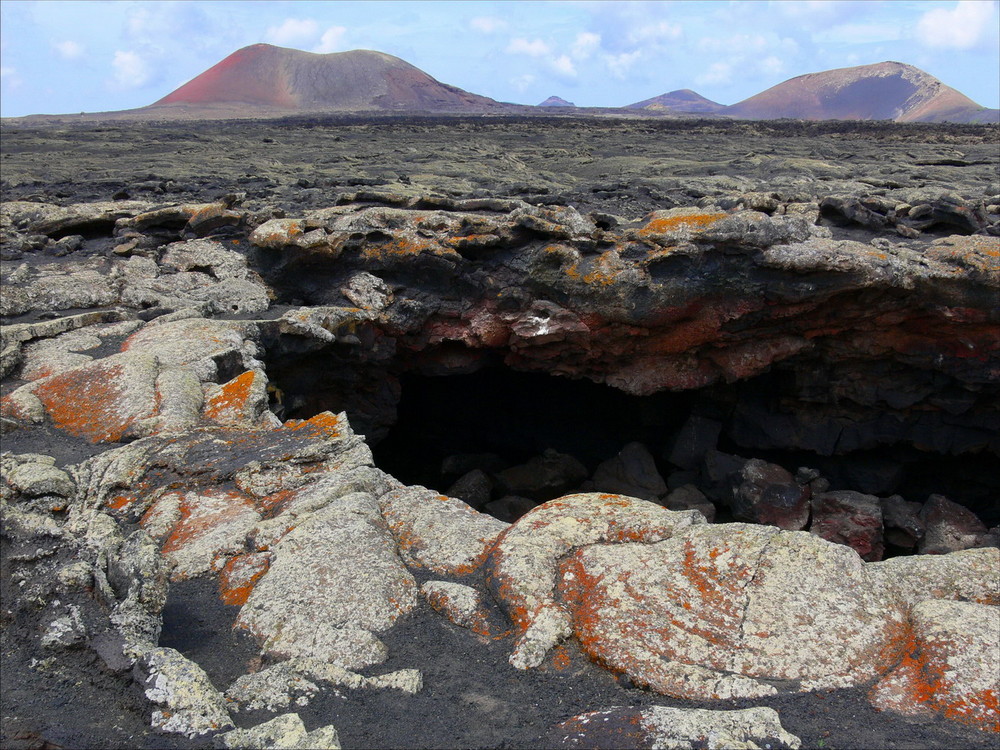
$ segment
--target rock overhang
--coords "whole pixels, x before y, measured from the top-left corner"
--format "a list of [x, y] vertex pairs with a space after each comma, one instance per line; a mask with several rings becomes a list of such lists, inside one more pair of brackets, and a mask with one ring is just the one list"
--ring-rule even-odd
[[[860, 360], [889, 361], [975, 397], [937, 410], [976, 415], [972, 427], [988, 434], [990, 412], [979, 399], [997, 365], [996, 311], [982, 303], [999, 288], [990, 271], [994, 251], [989, 239], [951, 237], [920, 252], [833, 240], [805, 222], [753, 212], [683, 211], [648, 217], [613, 233], [572, 210], [517, 206], [505, 212], [432, 212], [362, 206], [335, 212], [304, 231], [296, 218], [262, 225], [250, 238], [249, 264], [260, 276], [258, 284], [290, 296], [288, 275], [308, 268], [310, 289], [324, 288], [323, 306], [298, 306], [273, 319], [234, 321], [201, 317], [210, 310], [183, 309], [143, 325], [114, 356], [144, 365], [147, 376], [126, 379], [145, 394], [129, 416], [138, 432], [92, 432], [97, 440], [139, 439], [79, 467], [74, 480], [86, 489], [79, 519], [96, 506], [112, 517], [143, 521], [170, 555], [196, 544], [174, 575], [228, 575], [247, 615], [242, 621], [278, 659], [318, 648], [351, 669], [385, 658], [376, 634], [417, 606], [417, 586], [407, 566], [463, 578], [477, 575], [484, 560], [496, 572], [504, 544], [527, 528], [529, 542], [541, 511], [530, 513], [509, 530], [431, 491], [408, 491], [373, 467], [370, 452], [343, 415], [303, 413], [282, 423], [269, 408], [267, 360], [305, 351], [323, 358], [336, 353], [345, 369], [364, 367], [376, 378], [428, 367], [439, 373], [471, 367], [456, 351], [489, 351], [516, 369], [546, 371], [603, 381], [631, 393], [697, 389], [714, 382], [743, 382], [783, 365], [796, 375], [823, 365], [841, 377], [838, 396], [857, 405], [901, 410], [897, 392], [869, 393], [847, 377]], [[567, 582], [567, 572], [622, 563], [617, 550], [602, 558], [601, 543], [634, 544], [622, 518], [612, 522], [613, 532], [561, 537], [544, 571], [565, 591], [545, 594], [517, 624], [529, 636], [514, 650], [519, 667], [541, 663], [550, 645], [569, 635], [589, 643], [595, 659], [668, 692], [683, 683], [704, 686], [684, 698], [758, 694], [774, 680], [799, 680], [801, 688], [863, 683], [892, 666], [868, 659], [866, 634], [844, 673], [746, 667], [747, 680], [724, 681], [718, 673], [741, 670], [665, 647], [666, 661], [647, 675], [632, 652], [621, 658], [601, 650], [615, 639], [578, 613], [598, 597]], [[42, 413], [26, 411], [30, 395], [55, 391], [76, 410], [94, 409], [91, 369], [115, 366], [104, 357], [33, 381], [5, 406], [14, 419], [58, 417], [41, 397]], [[346, 560], [345, 569], [365, 569], [374, 610], [353, 605], [358, 586], [340, 580], [332, 562], [300, 553], [318, 536], [341, 549], [346, 538], [370, 538], [363, 560]], [[248, 512], [215, 525], [216, 538], [196, 533], [193, 517], [214, 518], [214, 500], [193, 490], [233, 487]], [[458, 560], [442, 550], [435, 524], [453, 527], [470, 549]], [[306, 617], [288, 612], [282, 591], [312, 592]], [[864, 571], [853, 552], [805, 535], [815, 547]], [[489, 587], [513, 613], [519, 600], [501, 583]], [[171, 471], [189, 494], [179, 499], [163, 491]], [[886, 644], [902, 614], [877, 621]], [[624, 509], [642, 502], [606, 495], [598, 503]], [[710, 572], [700, 557], [689, 565], [705, 586]], [[566, 499], [547, 506], [565, 527]], [[461, 524], [436, 511], [447, 505], [460, 508]], [[529, 562], [513, 583], [528, 581], [537, 573]], [[14, 344], [49, 333], [25, 328]], [[161, 502], [163, 522], [146, 511]], [[581, 518], [603, 518], [594, 504]], [[730, 658], [754, 661], [737, 647]], [[324, 628], [311, 628], [310, 617], [323, 619]], [[918, 393], [912, 404], [935, 404]], [[184, 245], [168, 251], [182, 259]]]

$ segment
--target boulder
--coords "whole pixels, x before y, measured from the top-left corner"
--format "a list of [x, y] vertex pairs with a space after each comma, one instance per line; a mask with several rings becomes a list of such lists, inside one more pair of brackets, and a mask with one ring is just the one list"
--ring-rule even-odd
[[889, 597], [899, 600], [908, 608], [928, 599], [942, 599], [968, 601], [1000, 606], [1000, 551], [994, 547], [983, 547], [938, 555], [919, 555], [898, 556], [866, 566], [875, 586], [884, 590]]
[[880, 499], [885, 532], [884, 536], [887, 543], [906, 549], [913, 549], [925, 533], [925, 526], [920, 517], [921, 504], [908, 501], [897, 495], [886, 498]]
[[667, 492], [667, 485], [658, 471], [653, 456], [642, 443], [633, 442], [626, 445], [615, 457], [599, 464], [592, 478], [593, 491], [626, 495], [652, 501], [659, 499]]
[[50, 456], [34, 454], [24, 454], [20, 456], [12, 456], [12, 465], [5, 473], [4, 480], [10, 484], [14, 490], [28, 497], [37, 497], [45, 495], [55, 495], [65, 498], [72, 498], [76, 490], [75, 482], [69, 474], [55, 466], [55, 459]]
[[552, 647], [572, 633], [570, 614], [555, 598], [559, 561], [576, 547], [599, 544], [613, 545], [631, 541], [652, 542], [668, 538], [682, 529], [705, 522], [704, 516], [694, 511], [673, 512], [644, 500], [611, 494], [586, 493], [568, 496], [547, 502], [531, 510], [501, 534], [489, 554], [485, 567], [487, 585], [511, 619], [518, 637], [509, 660], [512, 665], [520, 669], [538, 666]]
[[684, 484], [670, 492], [665, 498], [663, 504], [670, 510], [676, 511], [695, 510], [702, 514], [709, 523], [714, 522], [716, 514], [716, 507], [694, 484]]
[[217, 736], [214, 741], [214, 746], [223, 750], [315, 750], [321, 748], [325, 750], [340, 750], [341, 746], [337, 732], [333, 725], [324, 726], [309, 732], [297, 713], [285, 713], [256, 726], [244, 729], [233, 729]]
[[577, 487], [588, 475], [586, 467], [573, 457], [548, 448], [542, 455], [531, 459], [526, 463], [500, 471], [496, 476], [497, 481], [504, 493], [518, 495], [540, 501], [549, 500]]
[[489, 502], [494, 484], [489, 475], [479, 469], [473, 469], [460, 477], [449, 487], [445, 494], [451, 497], [457, 498], [474, 508], [479, 509]]
[[922, 554], [941, 554], [976, 547], [982, 542], [988, 531], [985, 525], [973, 512], [941, 495], [931, 494], [921, 510], [919, 516], [925, 527], [924, 535], [917, 544], [917, 551]]
[[431, 607], [457, 625], [485, 637], [495, 637], [503, 631], [498, 627], [477, 590], [469, 586], [447, 581], [427, 581], [421, 587], [421, 593]]
[[92, 258], [63, 266], [47, 267], [42, 272], [37, 268], [28, 269], [25, 280], [14, 283], [4, 283], [4, 293], [0, 297], [0, 316], [16, 316], [33, 311], [52, 311], [97, 308], [115, 304], [119, 298], [117, 287], [107, 268], [107, 262], [102, 259]]
[[651, 706], [646, 708], [624, 707], [595, 711], [575, 716], [556, 726], [551, 735], [555, 746], [566, 748], [616, 748], [627, 749], [656, 748], [664, 750], [752, 750], [773, 749], [794, 750], [802, 746], [799, 738], [785, 731], [775, 710], [766, 706], [736, 710], [712, 710]]
[[505, 495], [501, 498], [489, 502], [484, 505], [482, 510], [497, 519], [506, 523], [512, 523], [541, 503], [531, 499], [514, 495]]
[[714, 450], [709, 450], [704, 456], [702, 467], [703, 486], [700, 487], [711, 500], [724, 503], [728, 505], [732, 498], [733, 484], [738, 481], [738, 476], [748, 459], [733, 454], [729, 454]]
[[1000, 608], [962, 601], [927, 600], [915, 605], [911, 617], [911, 633], [899, 664], [876, 684], [869, 694], [869, 699], [876, 708], [918, 717], [939, 714], [949, 719], [976, 727], [987, 732], [1000, 733], [1000, 709], [996, 700], [1000, 691]]
[[255, 585], [235, 622], [237, 626], [248, 630], [262, 642], [265, 653], [286, 657], [313, 656], [352, 669], [384, 661], [386, 650], [372, 633], [383, 631], [416, 606], [417, 584], [396, 553], [396, 544], [381, 516], [376, 499], [368, 493], [354, 492], [334, 499], [318, 511], [299, 518], [275, 547], [268, 571]]
[[665, 455], [668, 461], [681, 469], [690, 470], [699, 467], [708, 451], [715, 449], [723, 426], [721, 422], [696, 415], [690, 415], [673, 440], [669, 450]]
[[0, 203], [0, 223], [11, 226], [24, 231], [52, 236], [95, 231], [102, 227], [110, 234], [116, 221], [133, 216], [150, 209], [153, 205], [147, 202], [126, 200], [80, 203], [63, 206], [39, 202], [13, 201]]
[[398, 546], [399, 554], [406, 563], [415, 567], [428, 569], [440, 575], [460, 576], [470, 574], [482, 564], [496, 537], [507, 528], [507, 524], [475, 510], [465, 503], [419, 486], [413, 486], [385, 493], [378, 500], [382, 515]]
[[892, 666], [900, 653], [896, 637], [903, 619], [903, 606], [876, 588], [856, 552], [806, 533], [742, 524], [694, 526], [657, 543], [583, 546], [563, 560], [558, 588], [572, 616], [572, 631], [591, 658], [637, 683], [661, 693], [687, 699], [720, 699], [758, 697], [777, 693], [773, 680], [787, 680], [785, 689], [808, 690], [864, 684]]
[[267, 389], [267, 376], [260, 370], [248, 370], [221, 385], [209, 384], [206, 389], [206, 396], [201, 416], [218, 424], [231, 427], [246, 426], [276, 426], [277, 419], [268, 411], [269, 397]]
[[162, 553], [172, 565], [171, 580], [178, 581], [212, 572], [219, 572], [230, 558], [244, 551], [245, 539], [262, 518], [251, 500], [241, 493], [217, 488], [208, 488], [199, 492], [167, 493], [158, 499], [143, 518], [143, 527], [152, 533], [154, 527], [163, 540]]
[[154, 710], [152, 716], [152, 727], [164, 732], [178, 733], [190, 738], [235, 727], [228, 713], [225, 698], [214, 687], [206, 674], [201, 668], [174, 649], [161, 647], [153, 649], [143, 655], [136, 667], [136, 676], [144, 687], [147, 698], [160, 707]]
[[39, 415], [28, 410], [20, 399], [30, 398], [38, 403], [42, 414], [46, 414], [59, 429], [92, 442], [117, 442], [127, 434], [142, 436], [147, 428], [143, 424], [156, 415], [158, 404], [156, 382], [160, 366], [155, 358], [141, 354], [122, 353], [84, 364], [62, 372], [28, 383], [0, 402], [4, 416], [35, 421]]
[[810, 532], [824, 539], [851, 547], [867, 561], [881, 561], [884, 550], [882, 508], [879, 498], [848, 490], [823, 492], [812, 499], [813, 518]]
[[809, 519], [809, 490], [799, 485], [788, 471], [777, 465], [758, 459], [750, 459], [730, 479], [732, 487], [729, 503], [735, 517], [743, 520], [772, 525], [788, 530], [799, 530], [805, 528]]
[[422, 686], [421, 672], [413, 669], [401, 670], [376, 677], [366, 677], [317, 658], [304, 657], [285, 660], [260, 671], [244, 675], [236, 679], [225, 693], [226, 698], [242, 711], [276, 711], [284, 709], [293, 703], [298, 706], [306, 706], [326, 685], [354, 690], [392, 688], [411, 693], [419, 692]]

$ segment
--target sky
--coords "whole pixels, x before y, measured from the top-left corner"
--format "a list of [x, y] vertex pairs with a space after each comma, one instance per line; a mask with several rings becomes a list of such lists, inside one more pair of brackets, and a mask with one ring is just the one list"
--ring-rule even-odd
[[581, 106], [622, 106], [687, 87], [717, 102], [730, 105], [794, 76], [829, 69], [893, 60], [917, 66], [987, 107], [1000, 107], [1000, 0], [726, 0], [630, 2], [508, 0], [501, 2], [246, 0], [0, 0], [0, 116], [119, 110], [143, 106], [156, 101], [243, 46], [263, 42], [319, 53], [372, 49], [398, 56], [443, 82], [505, 102], [536, 104], [554, 94]]

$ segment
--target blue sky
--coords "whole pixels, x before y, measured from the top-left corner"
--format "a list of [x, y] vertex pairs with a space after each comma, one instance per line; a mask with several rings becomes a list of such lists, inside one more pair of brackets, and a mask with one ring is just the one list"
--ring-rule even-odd
[[582, 106], [622, 106], [680, 88], [691, 88], [713, 100], [729, 105], [798, 74], [894, 59], [920, 67], [985, 106], [1000, 106], [1000, 3], [996, 0], [761, 0], [682, 2], [513, 1], [501, 2], [360, 2], [160, 0], [146, 1], [1, 0], [0, 5], [0, 112], [3, 116], [126, 109], [152, 103], [241, 47], [261, 41], [316, 52], [373, 49], [399, 56], [443, 82], [502, 101], [535, 104], [555, 94]]

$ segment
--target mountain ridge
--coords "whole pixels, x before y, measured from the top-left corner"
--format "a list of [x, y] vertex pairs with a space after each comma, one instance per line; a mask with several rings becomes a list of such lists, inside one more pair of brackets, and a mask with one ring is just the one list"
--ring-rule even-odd
[[320, 54], [260, 43], [243, 47], [153, 103], [136, 109], [73, 115], [32, 115], [4, 120], [43, 121], [58, 119], [111, 120], [197, 119], [220, 120], [316, 113], [370, 114], [374, 116], [391, 116], [395, 113], [441, 113], [558, 116], [653, 116], [745, 119], [856, 120], [886, 120], [908, 122], [1000, 123], [1000, 110], [984, 108], [965, 95], [915, 66], [891, 61], [798, 75], [730, 106], [713, 101], [690, 89], [679, 89], [620, 107], [580, 107], [555, 95], [534, 106], [502, 102], [441, 82], [405, 60], [379, 51], [365, 50]]

